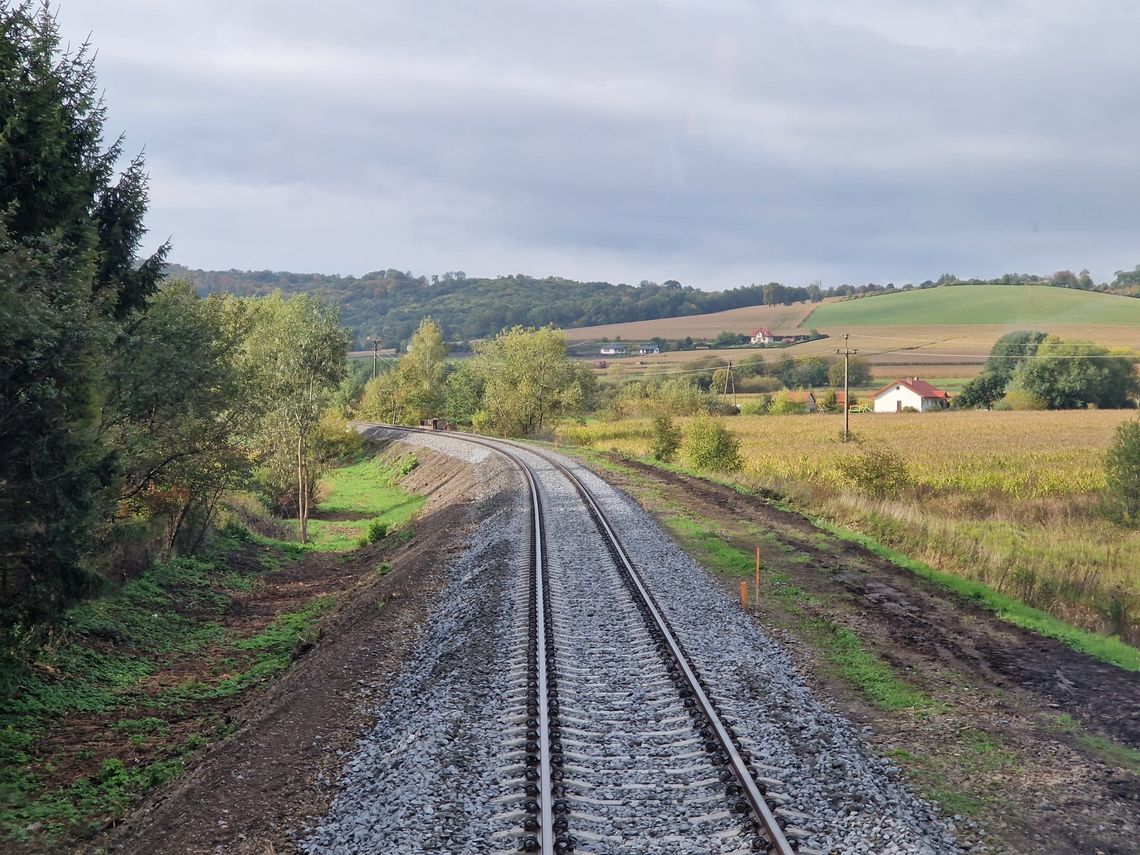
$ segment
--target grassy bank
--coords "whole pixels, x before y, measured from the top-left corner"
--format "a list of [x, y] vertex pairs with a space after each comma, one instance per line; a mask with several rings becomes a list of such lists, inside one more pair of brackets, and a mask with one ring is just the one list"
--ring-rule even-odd
[[[1103, 636], [1115, 635], [1135, 646], [1140, 638], [1140, 531], [1122, 529], [1100, 518], [1096, 511], [1103, 482], [1102, 459], [1117, 424], [1136, 415], [1122, 411], [901, 414], [856, 416], [851, 422], [858, 443], [840, 442], [841, 417], [827, 415], [735, 417], [726, 422], [739, 437], [746, 467], [731, 480], [746, 490], [773, 490], [813, 517], [862, 536], [953, 579], [974, 583], [1060, 623], [1051, 624], [1001, 604], [994, 607], [1021, 623], [1116, 662], [1130, 661], [1136, 648], [1091, 641], [1068, 631], [1073, 627]], [[628, 420], [565, 428], [559, 438], [585, 447], [645, 457], [649, 450], [649, 421]], [[844, 462], [882, 449], [899, 457], [904, 468], [903, 486], [888, 496], [872, 496], [841, 474]]]
[[355, 546], [377, 518], [394, 528], [405, 523], [424, 501], [401, 490], [397, 480], [414, 466], [414, 457], [389, 461], [367, 458], [332, 472], [323, 484], [313, 542], [306, 546], [264, 538], [232, 522], [199, 558], [178, 558], [152, 567], [110, 596], [71, 608], [47, 642], [29, 656], [0, 651], [0, 842], [28, 842], [46, 851], [72, 847], [122, 814], [142, 793], [180, 774], [191, 756], [232, 729], [226, 712], [244, 696], [288, 669], [319, 637], [322, 620], [349, 588], [351, 576], [346, 556], [332, 554]]

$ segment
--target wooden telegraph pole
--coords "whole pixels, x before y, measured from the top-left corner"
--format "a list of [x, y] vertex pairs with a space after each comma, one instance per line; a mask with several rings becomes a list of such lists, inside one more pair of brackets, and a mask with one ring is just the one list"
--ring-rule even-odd
[[366, 339], [372, 344], [374, 360], [373, 358], [373, 366], [372, 379], [376, 378], [378, 370], [378, 354], [381, 338], [376, 336], [371, 336]]
[[727, 396], [729, 392], [730, 382], [733, 396], [733, 404], [736, 405], [737, 399], [735, 384], [735, 380], [733, 374], [733, 363], [730, 359], [727, 366], [725, 380], [722, 392], [723, 395]]
[[853, 354], [857, 354], [858, 350], [851, 350], [848, 345], [849, 336], [846, 332], [843, 336], [844, 342], [844, 346], [842, 350], [837, 349], [835, 354], [841, 354], [844, 358], [844, 402], [843, 406], [844, 418], [843, 441], [847, 442], [849, 438], [849, 386], [848, 379], [849, 357]]

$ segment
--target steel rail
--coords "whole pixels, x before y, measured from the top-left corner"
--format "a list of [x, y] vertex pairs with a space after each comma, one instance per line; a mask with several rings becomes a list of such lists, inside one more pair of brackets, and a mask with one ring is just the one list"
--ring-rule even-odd
[[[505, 457], [523, 473], [530, 496], [531, 544], [533, 571], [531, 578], [535, 594], [535, 614], [534, 637], [536, 641], [536, 670], [538, 721], [538, 784], [539, 826], [537, 832], [538, 852], [542, 855], [557, 855], [553, 805], [554, 800], [551, 747], [551, 719], [549, 701], [550, 681], [547, 668], [547, 636], [545, 590], [545, 533], [539, 487], [530, 466], [511, 450], [501, 447], [502, 444], [465, 434], [450, 431], [445, 434], [470, 443], [485, 447]], [[359, 423], [384, 429], [440, 436], [437, 431], [418, 428], [383, 424]]]
[[584, 500], [642, 600], [655, 625], [664, 639], [700, 709], [711, 725], [714, 735], [728, 759], [732, 771], [744, 795], [772, 845], [772, 851], [781, 855], [797, 855], [756, 783], [692, 666], [668, 623], [629, 557], [623, 545], [594, 496], [577, 475], [567, 467], [543, 453], [532, 448], [527, 448], [553, 466], [571, 482]]
[[[543, 761], [541, 765], [541, 854], [548, 855], [556, 852], [554, 845], [549, 737], [549, 720], [546, 672], [544, 594], [542, 587], [544, 534], [538, 485], [530, 466], [508, 448], [534, 454], [567, 478], [582, 498], [666, 645], [700, 711], [708, 722], [746, 801], [771, 845], [770, 851], [779, 855], [798, 855], [757, 784], [691, 663], [617, 534], [592, 492], [571, 469], [534, 447], [521, 445], [507, 440], [492, 440], [450, 430], [446, 435], [484, 447], [502, 454], [524, 472], [531, 495], [534, 525], [532, 530], [538, 610], [540, 743]], [[439, 436], [437, 431], [392, 425], [374, 425], [381, 428]]]

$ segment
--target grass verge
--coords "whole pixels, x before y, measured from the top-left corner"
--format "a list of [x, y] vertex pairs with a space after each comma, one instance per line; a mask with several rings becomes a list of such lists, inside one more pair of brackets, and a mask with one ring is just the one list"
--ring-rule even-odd
[[[845, 528], [774, 497], [767, 492], [758, 493], [728, 478], [715, 476], [674, 464], [665, 464], [648, 457], [637, 457], [639, 462], [673, 472], [703, 479], [767, 501], [780, 509], [802, 515], [818, 528], [838, 538], [855, 543], [928, 581], [984, 606], [1001, 619], [1013, 625], [1059, 641], [1075, 650], [1129, 671], [1140, 671], [1140, 650], [1113, 636], [1104, 635], [1080, 628], [995, 590], [981, 582], [938, 570], [885, 545], [870, 536]], [[589, 458], [596, 461], [601, 455], [596, 453]]]
[[[804, 612], [819, 601], [794, 585], [786, 574], [766, 568], [762, 577], [765, 597], [775, 597], [794, 620], [798, 631], [812, 642], [835, 673], [849, 683], [874, 707], [887, 711], [925, 711], [935, 706], [934, 702], [919, 689], [896, 675], [890, 665], [866, 647], [854, 631], [825, 617]], [[704, 521], [674, 513], [663, 518], [670, 531], [701, 564], [717, 572], [737, 578], [751, 578], [755, 570], [754, 555], [726, 541]]]
[[193, 753], [230, 731], [224, 715], [236, 699], [283, 672], [319, 639], [322, 620], [352, 583], [344, 558], [324, 559], [317, 553], [343, 550], [356, 543], [358, 532], [380, 517], [393, 525], [404, 523], [424, 502], [400, 489], [396, 480], [414, 468], [414, 457], [390, 463], [368, 458], [331, 473], [323, 485], [326, 498], [317, 511], [331, 517], [351, 516], [352, 533], [332, 532], [305, 547], [256, 535], [239, 525], [229, 525], [199, 558], [181, 557], [153, 566], [109, 596], [72, 607], [45, 644], [25, 659], [0, 649], [0, 845], [25, 843], [44, 851], [82, 851], [82, 842], [124, 813], [143, 793], [180, 774]]
[[1060, 641], [1073, 649], [1130, 671], [1140, 671], [1140, 651], [1115, 637], [1096, 634], [1064, 622], [1043, 611], [1026, 605], [998, 592], [979, 582], [943, 572], [881, 544], [869, 536], [840, 527], [818, 517], [808, 517], [815, 526], [841, 539], [856, 543], [902, 568], [968, 599], [982, 604], [1006, 622]]

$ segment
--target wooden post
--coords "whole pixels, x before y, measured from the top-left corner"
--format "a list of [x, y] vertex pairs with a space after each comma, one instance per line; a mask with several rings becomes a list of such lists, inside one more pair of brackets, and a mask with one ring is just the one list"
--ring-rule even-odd
[[761, 570], [761, 561], [760, 548], [758, 545], [756, 548], [755, 573], [755, 608], [758, 612], [760, 600]]
[[740, 596], [742, 609], [747, 610], [748, 604], [748, 585], [747, 581], [743, 580], [740, 583]]

